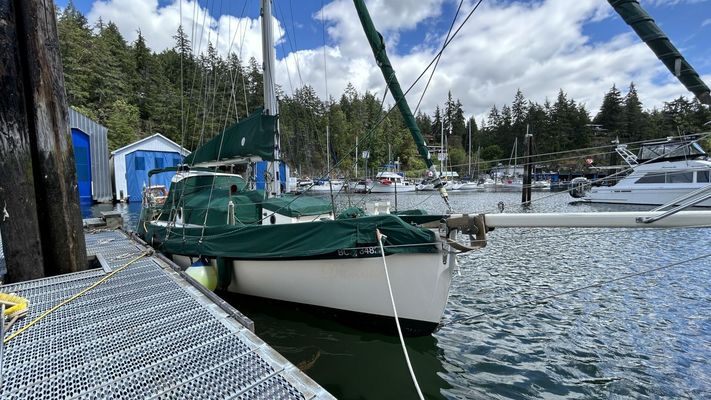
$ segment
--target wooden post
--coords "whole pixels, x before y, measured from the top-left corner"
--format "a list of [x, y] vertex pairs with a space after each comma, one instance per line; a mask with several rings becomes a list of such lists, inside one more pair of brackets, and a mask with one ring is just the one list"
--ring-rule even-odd
[[9, 282], [19, 281], [85, 269], [87, 265], [73, 153], [57, 34], [54, 3], [50, 0], [0, 0], [0, 57], [2, 64], [0, 71], [0, 117], [3, 122], [0, 126], [0, 208], [0, 215], [7, 214], [0, 221]]
[[522, 188], [522, 201], [521, 199], [523, 205], [530, 205], [531, 201], [532, 171], [533, 171], [532, 160], [532, 148], [533, 140], [532, 135], [527, 132], [524, 139], [524, 172]]

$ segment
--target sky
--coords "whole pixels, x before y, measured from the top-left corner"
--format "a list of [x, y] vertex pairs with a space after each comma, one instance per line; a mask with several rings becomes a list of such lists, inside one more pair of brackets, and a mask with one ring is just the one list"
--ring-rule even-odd
[[[659, 107], [679, 96], [693, 97], [670, 73], [614, 11], [606, 0], [484, 0], [444, 52], [422, 103], [421, 110], [430, 113], [445, 101], [448, 93], [461, 100], [466, 115], [482, 118], [493, 105], [510, 104], [517, 90], [521, 90], [526, 98], [541, 103], [548, 99], [554, 102], [560, 88], [594, 114], [598, 111], [603, 96], [614, 84], [624, 93], [633, 81], [645, 108]], [[349, 82], [361, 91], [368, 90], [381, 97], [386, 83], [375, 63], [351, 0], [273, 0], [277, 56], [276, 80], [288, 95], [301, 85], [312, 85], [323, 99], [332, 96], [337, 100]], [[139, 28], [154, 52], [173, 47], [175, 31], [181, 22], [192, 41], [195, 53], [203, 52], [210, 40], [224, 56], [232, 51], [245, 60], [254, 57], [261, 62], [259, 0], [74, 0], [75, 6], [94, 24], [101, 18], [104, 22], [113, 21], [129, 43], [135, 41]], [[389, 55], [403, 87], [408, 88], [440, 50], [461, 0], [367, 0], [367, 4], [376, 26], [385, 38]], [[711, 81], [711, 0], [641, 0], [642, 4], [707, 83]], [[454, 26], [458, 27], [478, 0], [465, 0]], [[423, 79], [407, 97], [413, 109], [425, 86]], [[56, 0], [58, 7], [65, 7], [68, 0]]]

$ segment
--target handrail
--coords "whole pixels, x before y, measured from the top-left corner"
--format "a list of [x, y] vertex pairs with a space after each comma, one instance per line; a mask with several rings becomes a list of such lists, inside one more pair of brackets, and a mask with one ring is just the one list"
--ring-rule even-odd
[[[688, 199], [677, 206], [661, 214], [650, 217], [640, 217], [636, 219], [637, 222], [647, 224], [657, 221], [677, 213], [683, 210], [698, 204], [708, 199], [711, 199], [711, 185], [708, 185], [692, 193], [695, 195], [688, 194]], [[675, 204], [675, 200], [660, 207], [662, 209]], [[658, 209], [653, 211], [659, 211]]]

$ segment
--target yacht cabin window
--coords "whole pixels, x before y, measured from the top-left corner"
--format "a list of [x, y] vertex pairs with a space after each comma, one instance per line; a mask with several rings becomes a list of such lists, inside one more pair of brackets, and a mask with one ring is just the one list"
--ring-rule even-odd
[[663, 172], [652, 172], [646, 174], [635, 182], [635, 184], [643, 184], [660, 183], [664, 183], [665, 181], [665, 173]]
[[666, 183], [693, 183], [693, 172], [677, 172], [675, 173], [667, 173], [666, 178]]
[[711, 182], [710, 177], [711, 179], [711, 175], [710, 171], [697, 171], [697, 178], [696, 182], [699, 183], [707, 183]]
[[651, 172], [646, 174], [642, 177], [635, 181], [635, 184], [668, 183], [693, 183], [693, 172], [671, 172], [667, 173], [661, 172]]
[[641, 146], [638, 159], [647, 160], [658, 158], [662, 158], [685, 157], [694, 158], [705, 155], [704, 151], [698, 143], [694, 143], [690, 144], [686, 143], [673, 142], [671, 143], [649, 144]]

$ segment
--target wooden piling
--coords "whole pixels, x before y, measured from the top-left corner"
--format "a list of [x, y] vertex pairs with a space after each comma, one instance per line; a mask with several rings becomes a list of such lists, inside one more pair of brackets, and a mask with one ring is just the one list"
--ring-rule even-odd
[[523, 205], [530, 205], [531, 201], [532, 181], [532, 175], [533, 167], [532, 163], [533, 141], [532, 135], [527, 132], [524, 139], [524, 171], [522, 187], [522, 199], [521, 201]]
[[0, 88], [3, 94], [0, 98], [0, 205], [0, 216], [5, 209], [8, 215], [0, 220], [8, 272], [8, 281], [18, 281], [86, 269], [86, 253], [76, 181], [76, 175], [56, 26], [55, 8], [52, 0], [0, 0], [0, 57], [2, 64], [0, 71]]

